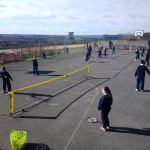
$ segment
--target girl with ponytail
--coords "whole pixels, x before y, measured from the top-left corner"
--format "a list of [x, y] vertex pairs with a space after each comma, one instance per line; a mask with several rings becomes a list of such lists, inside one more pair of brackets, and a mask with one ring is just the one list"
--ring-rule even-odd
[[98, 108], [99, 112], [101, 109], [101, 111], [102, 127], [99, 128], [104, 131], [105, 131], [110, 128], [108, 115], [111, 109], [111, 106], [113, 102], [113, 98], [110, 90], [109, 87], [106, 86], [102, 88], [102, 92], [103, 94], [99, 101]]

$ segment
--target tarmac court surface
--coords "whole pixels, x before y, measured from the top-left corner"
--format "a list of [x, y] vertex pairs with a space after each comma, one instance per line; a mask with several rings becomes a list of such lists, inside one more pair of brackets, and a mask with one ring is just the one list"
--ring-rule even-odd
[[[15, 95], [15, 112], [12, 116], [2, 114], [9, 114], [9, 95], [0, 93], [0, 150], [11, 150], [9, 137], [11, 129], [18, 130], [22, 130], [27, 132], [27, 142], [25, 150], [149, 150], [150, 148], [150, 98], [150, 78], [148, 74], [146, 74], [145, 83], [145, 92], [139, 92], [135, 91], [135, 82], [134, 73], [137, 67], [141, 63], [138, 61], [134, 61], [135, 54], [127, 52], [120, 51], [113, 55], [111, 54], [106, 57], [98, 58], [97, 53], [93, 52], [92, 56], [88, 62], [85, 62], [85, 52], [55, 57], [52, 59], [43, 59], [39, 60], [39, 76], [33, 76], [32, 71], [32, 62], [26, 62], [7, 65], [6, 67], [13, 79], [12, 85], [13, 89], [17, 89], [52, 79], [79, 69], [90, 64], [91, 66], [91, 77], [87, 79], [87, 70], [84, 70], [61, 79], [32, 88], [16, 92]], [[86, 120], [90, 117], [95, 117], [100, 120], [101, 118], [100, 113], [97, 109], [98, 102], [102, 94], [101, 90], [103, 86], [107, 86], [111, 89], [113, 97], [113, 102], [112, 109], [109, 115], [111, 128], [106, 133], [100, 130], [101, 123], [90, 123]], [[2, 80], [0, 80], [0, 87], [2, 90]]]

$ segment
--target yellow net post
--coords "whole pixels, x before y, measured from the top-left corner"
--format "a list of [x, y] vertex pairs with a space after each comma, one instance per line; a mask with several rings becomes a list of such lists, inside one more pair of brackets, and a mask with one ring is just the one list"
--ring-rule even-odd
[[91, 75], [91, 66], [89, 64], [88, 69], [88, 77], [92, 76]]
[[12, 90], [10, 93], [9, 91], [9, 95], [10, 97], [9, 96], [10, 102], [10, 116], [14, 111], [14, 92]]

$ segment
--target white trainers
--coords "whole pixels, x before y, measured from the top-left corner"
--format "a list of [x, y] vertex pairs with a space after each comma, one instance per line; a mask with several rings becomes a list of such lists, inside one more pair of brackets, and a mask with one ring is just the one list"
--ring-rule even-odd
[[138, 91], [140, 90], [136, 89], [134, 90]]
[[2, 94], [7, 93], [6, 91], [3, 91], [1, 92]]
[[100, 127], [101, 130], [105, 132], [106, 132], [106, 129], [102, 127]]

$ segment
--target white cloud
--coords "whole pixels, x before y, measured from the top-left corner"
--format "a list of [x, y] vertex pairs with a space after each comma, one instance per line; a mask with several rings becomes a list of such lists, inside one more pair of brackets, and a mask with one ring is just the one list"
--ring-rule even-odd
[[[100, 34], [111, 33], [111, 34], [123, 31], [128, 31], [127, 32], [131, 31], [135, 28], [139, 28], [147, 30], [150, 30], [150, 22], [148, 22], [150, 15], [150, 10], [149, 8], [150, 4], [150, 0], [128, 0], [124, 1], [120, 0], [107, 0], [103, 1], [97, 0], [87, 0], [83, 1], [77, 0], [54, 0], [56, 1], [48, 0], [0, 0], [0, 17], [1, 25], [0, 23], [1, 30], [7, 30], [5, 24], [12, 24], [16, 26], [14, 27], [20, 27], [23, 32], [31, 31], [32, 32], [47, 32], [55, 34], [63, 34], [69, 30], [73, 30], [79, 34]], [[39, 28], [32, 28], [36, 25]], [[16, 33], [18, 28], [15, 28]], [[18, 32], [22, 32], [19, 29], [18, 29]], [[12, 31], [14, 29], [12, 25]]]

